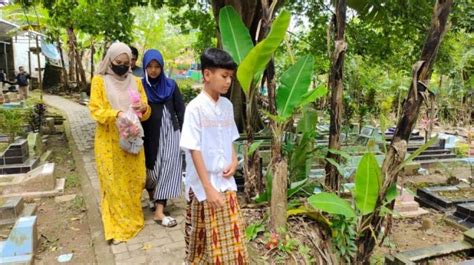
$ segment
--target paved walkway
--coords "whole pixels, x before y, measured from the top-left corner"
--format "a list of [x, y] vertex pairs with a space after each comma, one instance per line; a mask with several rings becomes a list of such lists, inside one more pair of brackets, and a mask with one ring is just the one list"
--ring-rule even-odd
[[[110, 246], [110, 250], [113, 254], [116, 264], [182, 264], [184, 259], [184, 223], [185, 203], [184, 198], [172, 201], [167, 209], [171, 215], [175, 217], [178, 223], [177, 227], [171, 228], [165, 228], [154, 223], [152, 219], [152, 213], [148, 208], [144, 208], [145, 220], [145, 227], [135, 238], [123, 244]], [[98, 205], [100, 205], [100, 187], [95, 167], [95, 163], [93, 151], [93, 143], [95, 128], [95, 122], [91, 119], [88, 108], [67, 99], [57, 96], [45, 95], [44, 99], [47, 104], [64, 112], [67, 116], [74, 142], [81, 155], [85, 169], [90, 182], [94, 190], [94, 195]], [[90, 212], [99, 209], [89, 209]]]

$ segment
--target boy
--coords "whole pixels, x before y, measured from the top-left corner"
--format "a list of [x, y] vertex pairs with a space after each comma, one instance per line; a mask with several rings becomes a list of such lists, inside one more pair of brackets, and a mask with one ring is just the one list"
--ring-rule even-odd
[[201, 64], [204, 82], [203, 91], [189, 103], [185, 113], [180, 145], [186, 154], [186, 163], [185, 194], [188, 201], [186, 232], [186, 264], [248, 264], [248, 259], [245, 243], [245, 234], [236, 192], [237, 188], [233, 175], [237, 166], [236, 154], [232, 144], [239, 136], [234, 119], [232, 102], [219, 95], [227, 93], [237, 66], [229, 54], [222, 50], [214, 48], [209, 48], [201, 56]]
[[22, 99], [26, 100], [28, 96], [28, 79], [30, 79], [30, 75], [26, 72], [24, 70], [23, 66], [20, 66], [19, 68], [19, 72], [16, 77], [17, 83], [19, 87], [19, 93], [22, 97]]

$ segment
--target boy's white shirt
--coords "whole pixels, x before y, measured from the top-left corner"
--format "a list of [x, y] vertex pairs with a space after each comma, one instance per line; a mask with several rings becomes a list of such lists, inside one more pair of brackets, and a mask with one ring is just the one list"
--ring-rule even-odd
[[220, 97], [216, 103], [208, 94], [202, 92], [187, 105], [181, 134], [180, 147], [185, 151], [186, 159], [185, 196], [189, 201], [189, 191], [192, 190], [199, 202], [206, 200], [206, 194], [193, 163], [190, 150], [197, 150], [201, 152], [209, 177], [210, 182], [217, 191], [222, 192], [230, 190], [237, 191], [237, 186], [234, 177], [224, 178], [222, 172], [232, 163], [232, 148], [233, 142], [240, 137], [234, 119], [232, 103], [226, 97]]

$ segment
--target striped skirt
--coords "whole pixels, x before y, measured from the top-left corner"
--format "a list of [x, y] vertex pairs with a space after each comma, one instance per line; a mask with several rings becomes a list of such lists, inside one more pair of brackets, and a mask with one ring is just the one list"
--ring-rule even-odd
[[174, 129], [169, 111], [164, 106], [160, 135], [157, 157], [153, 170], [147, 169], [146, 189], [149, 191], [153, 191], [153, 200], [163, 200], [180, 197], [179, 196], [182, 190], [182, 159], [181, 159], [179, 143], [180, 139], [180, 131]]
[[185, 235], [186, 245], [186, 264], [239, 264], [237, 265], [249, 264], [248, 256], [245, 244], [245, 238], [243, 220], [240, 214], [240, 207], [237, 198], [236, 192], [229, 191], [225, 193], [226, 199], [225, 206], [217, 209], [208, 206], [207, 201], [199, 202], [191, 193], [186, 219]]

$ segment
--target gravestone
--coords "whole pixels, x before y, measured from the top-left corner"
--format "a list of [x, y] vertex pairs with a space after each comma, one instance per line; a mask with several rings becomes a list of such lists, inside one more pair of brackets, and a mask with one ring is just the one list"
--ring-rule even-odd
[[402, 189], [401, 193], [395, 200], [394, 210], [402, 217], [415, 217], [424, 214], [428, 213], [428, 211], [419, 207], [419, 203], [415, 201], [414, 196], [410, 194]]
[[453, 209], [458, 204], [474, 202], [474, 187], [444, 186], [439, 186], [437, 187], [430, 187], [419, 189], [417, 191], [417, 195], [416, 200], [423, 206], [427, 206], [441, 211], [445, 211]]
[[20, 217], [31, 216], [36, 212], [36, 205], [33, 203], [28, 204], [23, 201], [22, 197], [16, 196], [18, 197], [0, 198], [0, 226], [5, 225], [14, 224], [16, 220]]
[[33, 169], [38, 164], [39, 160], [36, 158], [30, 158], [29, 151], [28, 141], [25, 139], [20, 139], [9, 145], [9, 146], [4, 152], [0, 154], [0, 174], [9, 174], [26, 173]]
[[56, 180], [54, 176], [54, 163], [46, 163], [34, 169], [26, 174], [20, 174], [0, 175], [0, 195], [19, 194], [29, 192], [48, 191], [55, 190], [56, 184]]
[[38, 244], [37, 227], [37, 216], [31, 216], [29, 217], [22, 217], [18, 219], [10, 233], [8, 238], [3, 245], [0, 251], [0, 264], [32, 264], [32, 259]]

